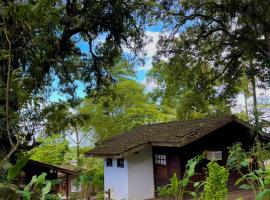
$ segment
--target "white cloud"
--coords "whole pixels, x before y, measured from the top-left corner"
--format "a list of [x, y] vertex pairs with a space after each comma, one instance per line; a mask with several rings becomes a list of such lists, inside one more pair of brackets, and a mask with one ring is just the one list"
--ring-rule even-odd
[[145, 88], [146, 92], [150, 92], [154, 89], [158, 87], [158, 86], [155, 80], [154, 79], [146, 78], [141, 82], [144, 86], [145, 84]]
[[159, 39], [159, 37], [167, 33], [163, 33], [159, 32], [146, 31], [146, 41], [147, 39], [146, 45], [144, 49], [146, 54], [145, 58], [145, 62], [144, 66], [141, 66], [136, 69], [139, 71], [147, 71], [151, 69], [152, 67], [153, 56], [157, 53], [158, 48], [157, 46]]
[[[268, 88], [264, 89], [256, 87], [257, 101], [257, 103], [261, 105], [265, 105], [264, 107], [260, 106], [258, 107], [260, 111], [263, 115], [261, 117], [268, 120], [270, 119], [269, 113], [270, 109], [268, 105], [269, 105], [270, 101], [270, 89]], [[238, 96], [237, 94], [236, 102], [235, 106], [232, 109], [233, 113], [245, 112], [245, 99], [243, 94], [239, 94]], [[252, 116], [253, 110], [253, 97], [251, 96], [250, 95], [247, 99], [247, 106], [249, 115]]]
[[137, 70], [140, 71], [149, 71], [152, 67], [152, 61], [153, 61], [152, 57], [145, 57], [144, 61], [145, 59], [145, 64], [142, 66], [137, 67]]
[[156, 54], [157, 50], [157, 45], [159, 38], [159, 37], [161, 34], [160, 32], [156, 32], [146, 31], [147, 38], [148, 37], [151, 41], [149, 43], [148, 42], [145, 48], [147, 56], [148, 57], [152, 57]]

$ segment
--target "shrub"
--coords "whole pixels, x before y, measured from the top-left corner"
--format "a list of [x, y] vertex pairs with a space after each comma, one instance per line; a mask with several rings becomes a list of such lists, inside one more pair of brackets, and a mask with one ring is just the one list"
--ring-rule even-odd
[[207, 176], [206, 181], [204, 191], [204, 200], [225, 200], [227, 196], [228, 191], [227, 187], [227, 183], [229, 174], [226, 168], [222, 166], [221, 166], [216, 162], [212, 161], [207, 164], [208, 174], [208, 178]]
[[162, 197], [171, 197], [176, 199], [178, 196], [180, 191], [180, 187], [179, 180], [177, 177], [176, 173], [174, 173], [174, 174], [170, 179], [170, 184], [162, 187], [159, 187], [157, 190], [159, 196]]

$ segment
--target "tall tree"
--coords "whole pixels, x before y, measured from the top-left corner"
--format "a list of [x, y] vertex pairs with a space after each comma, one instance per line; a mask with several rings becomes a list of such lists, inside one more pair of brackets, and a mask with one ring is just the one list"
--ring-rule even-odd
[[[168, 47], [163, 49], [163, 53], [167, 52], [170, 55], [176, 53], [180, 54], [191, 53], [196, 57], [204, 57], [207, 61], [211, 62], [216, 75], [219, 79], [223, 79], [226, 83], [224, 89], [229, 89], [235, 87], [245, 72], [249, 80], [258, 79], [260, 82], [268, 84], [269, 80], [270, 44], [270, 28], [269, 2], [265, 0], [246, 1], [242, 0], [238, 1], [213, 1], [205, 0], [201, 1], [191, 0], [186, 0], [182, 1], [159, 1], [161, 9], [160, 13], [168, 27], [173, 30], [173, 34], [179, 34], [183, 42], [183, 45], [173, 45], [170, 43], [175, 37], [168, 37], [164, 39], [162, 47]], [[256, 99], [254, 99], [254, 114], [256, 117]], [[243, 62], [245, 65], [246, 70], [243, 70]], [[249, 63], [252, 59], [252, 64]]]
[[47, 163], [55, 165], [61, 165], [63, 162], [65, 153], [67, 153], [69, 149], [68, 146], [68, 141], [64, 139], [65, 138], [61, 135], [54, 135], [54, 136], [46, 138], [39, 138], [39, 140], [41, 144], [37, 147], [34, 148], [30, 151], [31, 155], [31, 159]]
[[165, 107], [159, 106], [151, 102], [147, 94], [144, 93], [144, 87], [140, 84], [133, 80], [126, 80], [128, 79], [119, 81], [116, 85], [111, 87], [107, 92], [97, 100], [93, 98], [88, 98], [83, 101], [79, 111], [83, 114], [87, 114], [90, 116], [88, 121], [86, 121], [86, 131], [90, 129], [95, 131], [96, 135], [95, 141], [103, 140], [117, 134], [121, 133], [130, 129], [144, 124], [171, 120], [175, 118], [175, 114], [173, 110]]
[[187, 119], [200, 118], [212, 115], [230, 114], [230, 106], [232, 105], [234, 98], [234, 92], [224, 92], [222, 82], [214, 78], [215, 74], [209, 63], [203, 59], [199, 58], [198, 59], [188, 54], [176, 54], [167, 61], [159, 61], [155, 62], [153, 68], [148, 72], [148, 77], [157, 82], [157, 88], [152, 93], [153, 98], [160, 102], [163, 105], [167, 105], [176, 109], [178, 118], [181, 119]]
[[[59, 83], [58, 88], [62, 93], [71, 94], [75, 91], [78, 81], [85, 83], [87, 93], [94, 89], [101, 88], [110, 84], [112, 79], [108, 69], [113, 66], [116, 60], [123, 55], [123, 46], [131, 49], [134, 53], [138, 55], [143, 45], [144, 26], [148, 18], [148, 12], [151, 8], [147, 1], [136, 0], [136, 1], [112, 0], [98, 1], [93, 0], [85, 1], [69, 0], [65, 1], [57, 0], [41, 0], [9, 1], [3, 0], [0, 4], [0, 92], [0, 142], [4, 149], [13, 149], [4, 160], [11, 156], [24, 140], [30, 139], [21, 134], [21, 129], [19, 122], [25, 106], [31, 104], [32, 99], [38, 96], [42, 96], [45, 91], [49, 91], [52, 84], [55, 79], [59, 79]], [[86, 51], [82, 46], [87, 43]], [[27, 133], [31, 136], [32, 133]]]

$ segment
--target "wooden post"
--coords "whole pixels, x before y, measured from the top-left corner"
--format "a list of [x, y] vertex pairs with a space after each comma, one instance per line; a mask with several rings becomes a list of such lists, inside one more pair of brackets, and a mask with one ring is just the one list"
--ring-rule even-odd
[[111, 191], [112, 190], [108, 189], [108, 200], [111, 200]]
[[105, 191], [105, 194], [107, 194], [107, 196], [106, 200], [111, 200], [111, 190], [109, 188], [108, 191]]
[[66, 175], [66, 199], [68, 200], [69, 198], [69, 177], [67, 173]]

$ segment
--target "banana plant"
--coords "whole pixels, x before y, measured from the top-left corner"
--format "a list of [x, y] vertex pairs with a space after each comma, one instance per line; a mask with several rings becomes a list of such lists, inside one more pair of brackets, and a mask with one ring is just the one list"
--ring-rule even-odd
[[52, 184], [51, 182], [46, 180], [46, 173], [42, 173], [41, 175], [37, 176], [33, 176], [29, 184], [25, 186], [23, 190], [19, 190], [17, 191], [23, 198], [23, 200], [29, 200], [33, 199], [32, 196], [36, 194], [34, 193], [42, 193], [38, 195], [40, 196], [40, 200], [45, 200], [47, 194], [50, 192]]
[[240, 185], [240, 188], [249, 190], [252, 189], [255, 191], [256, 191], [256, 200], [266, 200], [270, 199], [270, 170], [264, 170], [258, 169], [260, 170], [255, 170], [249, 173], [244, 175], [236, 181], [235, 185]]
[[17, 185], [14, 184], [14, 181], [23, 167], [25, 166], [29, 158], [29, 156], [25, 156], [20, 159], [19, 158], [15, 164], [12, 164], [8, 162], [4, 163], [0, 169], [0, 175], [1, 173], [0, 182], [0, 199], [11, 200], [17, 199], [19, 198], [17, 192]]
[[[201, 161], [204, 157], [204, 155], [200, 155], [195, 157], [194, 158], [189, 160], [186, 166], [186, 169], [184, 174], [183, 179], [179, 180], [175, 173], [173, 176], [170, 180], [170, 184], [162, 187], [159, 187], [157, 190], [159, 196], [164, 197], [171, 197], [175, 200], [183, 200], [185, 194], [195, 195], [195, 194], [188, 191], [186, 191], [186, 188], [190, 182], [191, 177], [195, 175], [195, 168]], [[196, 183], [195, 185], [193, 186], [198, 187], [203, 185]]]

